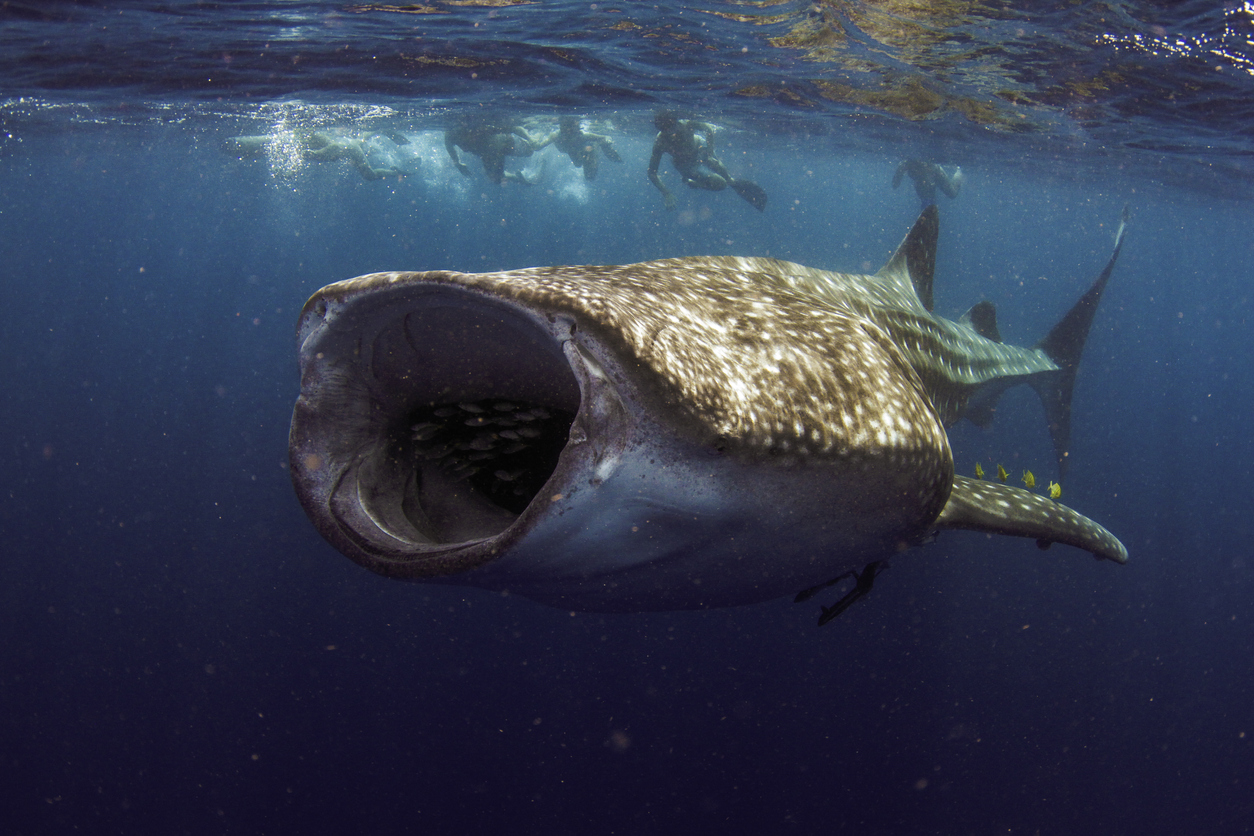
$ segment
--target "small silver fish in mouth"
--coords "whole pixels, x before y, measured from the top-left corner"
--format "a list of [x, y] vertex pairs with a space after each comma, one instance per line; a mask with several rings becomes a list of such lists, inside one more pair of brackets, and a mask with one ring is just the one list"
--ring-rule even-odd
[[1121, 563], [1128, 557], [1122, 544], [1101, 526], [1045, 496], [956, 475], [945, 428], [964, 416], [985, 423], [1002, 391], [1023, 382], [1039, 392], [1062, 468], [1067, 450], [1072, 386], [1090, 324], [1123, 242], [1122, 222], [1110, 260], [1090, 289], [1036, 347], [1003, 344], [991, 304], [982, 302], [956, 322], [931, 313], [938, 216], [934, 206], [925, 209], [895, 254], [876, 275], [834, 273], [766, 258], [708, 257], [670, 259], [620, 266], [545, 267], [484, 274], [445, 272], [371, 274], [324, 287], [307, 302], [299, 323], [301, 386], [289, 436], [292, 474], [301, 503], [322, 535], [351, 559], [384, 576], [506, 590], [565, 609], [626, 612], [728, 606], [811, 592], [846, 576], [857, 580], [844, 606], [866, 593], [885, 560], [929, 539], [940, 529], [970, 529], [1068, 544]]

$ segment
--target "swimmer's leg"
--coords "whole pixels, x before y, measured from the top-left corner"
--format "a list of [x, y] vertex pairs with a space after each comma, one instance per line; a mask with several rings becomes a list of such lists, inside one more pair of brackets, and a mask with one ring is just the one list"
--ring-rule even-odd
[[685, 184], [690, 188], [712, 191], [722, 191], [729, 185], [729, 178], [725, 178], [704, 166], [700, 166], [681, 173]]
[[729, 183], [733, 182], [735, 179], [728, 170], [721, 160], [714, 156], [706, 154], [703, 162], [706, 167]]
[[503, 156], [499, 157], [493, 156], [484, 156], [481, 159], [485, 172], [490, 180], [499, 186], [503, 181], [505, 177], [505, 161]]

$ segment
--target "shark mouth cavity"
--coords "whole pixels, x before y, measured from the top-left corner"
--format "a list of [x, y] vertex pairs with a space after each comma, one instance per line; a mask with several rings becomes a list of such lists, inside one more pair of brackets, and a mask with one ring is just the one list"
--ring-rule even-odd
[[[424, 406], [415, 412], [411, 451], [401, 452], [412, 456], [419, 485], [431, 482], [466, 481], [473, 495], [516, 516], [524, 510], [556, 468], [558, 458], [567, 441], [573, 414], [535, 404], [523, 404], [493, 399], [476, 403], [463, 402]], [[433, 526], [432, 534], [441, 539]]]
[[394, 577], [435, 577], [475, 568], [499, 553], [536, 498], [554, 478], [565, 457], [568, 470], [580, 470], [582, 450], [565, 455], [571, 440], [586, 441], [603, 409], [587, 408], [591, 388], [613, 399], [612, 387], [589, 385], [590, 375], [605, 383], [598, 366], [572, 342], [573, 323], [455, 286], [422, 284], [380, 288], [341, 297], [315, 297], [306, 308], [301, 327], [302, 392], [291, 426], [291, 463], [298, 494], [314, 525], [341, 551], [372, 570]]

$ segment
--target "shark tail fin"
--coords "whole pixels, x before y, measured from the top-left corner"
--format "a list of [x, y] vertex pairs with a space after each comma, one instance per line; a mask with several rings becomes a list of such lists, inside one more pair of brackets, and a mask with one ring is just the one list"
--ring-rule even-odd
[[1086, 292], [1035, 347], [1041, 350], [1059, 367], [1058, 371], [1039, 376], [1031, 382], [1042, 402], [1058, 461], [1060, 474], [1065, 476], [1069, 446], [1072, 395], [1079, 361], [1101, 297], [1120, 253], [1129, 217], [1129, 209], [1125, 205], [1115, 237], [1115, 245], [1105, 268]]
[[933, 203], [924, 209], [896, 252], [876, 275], [885, 277], [900, 274], [908, 277], [921, 304], [929, 313], [933, 308], [933, 282], [938, 234], [938, 209]]

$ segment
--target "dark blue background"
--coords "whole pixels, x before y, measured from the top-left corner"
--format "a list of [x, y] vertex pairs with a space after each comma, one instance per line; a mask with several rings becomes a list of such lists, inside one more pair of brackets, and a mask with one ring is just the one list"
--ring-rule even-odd
[[[1122, 568], [1062, 547], [1040, 553], [1031, 542], [954, 533], [896, 560], [871, 597], [822, 630], [814, 626], [818, 606], [781, 601], [723, 611], [619, 616], [572, 614], [477, 591], [407, 585], [374, 577], [331, 550], [304, 519], [285, 471], [287, 421], [297, 389], [293, 322], [306, 297], [324, 283], [382, 269], [485, 269], [716, 253], [769, 255], [851, 272], [878, 270], [918, 211], [912, 193], [889, 189], [896, 151], [754, 147], [746, 137], [726, 139], [726, 161], [768, 187], [772, 206], [761, 216], [730, 194], [680, 193], [680, 213], [668, 215], [644, 177], [645, 138], [621, 139], [625, 165], [605, 164], [586, 204], [548, 186], [496, 189], [477, 170], [467, 199], [426, 177], [366, 184], [345, 166], [313, 166], [290, 180], [217, 151], [228, 129], [183, 126], [158, 130], [85, 128], [12, 147], [0, 164], [0, 367], [4, 476], [0, 518], [0, 828], [12, 833], [409, 833], [413, 832], [722, 833], [1248, 833], [1254, 825], [1254, 584], [1251, 568], [1251, 293], [1254, 211], [1118, 178], [1077, 183], [967, 159], [965, 192], [943, 205], [936, 309], [952, 317], [983, 297], [997, 302], [1006, 340], [1029, 345], [1071, 304], [1105, 262], [1121, 205], [1131, 202], [1134, 224], [1093, 332], [1077, 386], [1072, 467], [1062, 499], [1122, 536], [1133, 558]], [[997, 464], [1055, 479], [1040, 407], [1028, 390], [1009, 393], [992, 432], [961, 425], [951, 433], [960, 471]]]

